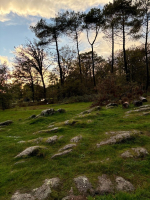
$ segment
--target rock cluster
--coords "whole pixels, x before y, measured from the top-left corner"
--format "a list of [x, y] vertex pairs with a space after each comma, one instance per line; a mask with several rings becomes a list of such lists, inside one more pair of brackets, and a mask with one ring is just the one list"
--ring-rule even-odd
[[[78, 146], [75, 144], [68, 144], [66, 145], [57, 151], [60, 152], [55, 154], [50, 158], [53, 158], [65, 155], [71, 152], [72, 152], [72, 148]], [[82, 138], [82, 136], [77, 136], [73, 138], [69, 141], [72, 142], [78, 143]]]
[[109, 176], [105, 174], [100, 175], [102, 176], [98, 176], [98, 181], [96, 189], [94, 189], [88, 178], [85, 176], [80, 176], [76, 178], [74, 178], [74, 181], [79, 192], [82, 196], [74, 196], [72, 188], [71, 189], [71, 194], [68, 196], [62, 199], [63, 200], [68, 200], [81, 198], [86, 199], [85, 197], [89, 195], [102, 195], [112, 193], [114, 193], [118, 191], [129, 192], [133, 192], [135, 189], [133, 185], [128, 181], [123, 178], [124, 177], [114, 176], [113, 180], [112, 178], [109, 178]]

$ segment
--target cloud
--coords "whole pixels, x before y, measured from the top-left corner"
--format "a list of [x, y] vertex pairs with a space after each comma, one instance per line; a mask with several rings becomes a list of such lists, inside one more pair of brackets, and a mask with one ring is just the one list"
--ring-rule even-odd
[[109, 2], [109, 0], [88, 0], [84, 1], [78, 0], [56, 0], [58, 1], [50, 0], [24, 0], [20, 1], [16, 0], [4, 0], [6, 1], [0, 0], [1, 6], [1, 14], [4, 15], [8, 14], [11, 12], [18, 14], [16, 15], [25, 16], [29, 16], [27, 15], [35, 16], [39, 16], [47, 18], [54, 17], [57, 12], [61, 10], [65, 10], [69, 9], [77, 11], [83, 11], [89, 8], [90, 7], [98, 6], [99, 5], [103, 5]]
[[5, 22], [10, 21], [10, 18], [9, 18], [4, 15], [0, 15], [0, 22]]

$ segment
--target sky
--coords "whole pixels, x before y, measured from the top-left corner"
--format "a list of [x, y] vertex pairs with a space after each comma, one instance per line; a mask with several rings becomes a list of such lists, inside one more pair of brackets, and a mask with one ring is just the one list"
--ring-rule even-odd
[[[18, 47], [19, 45], [23, 45], [29, 40], [33, 41], [34, 38], [36, 38], [34, 34], [29, 27], [35, 25], [41, 18], [45, 18], [47, 20], [55, 16], [58, 12], [67, 10], [82, 11], [86, 11], [93, 7], [98, 7], [102, 8], [105, 4], [114, 1], [112, 0], [84, 0], [86, 1], [80, 0], [42, 0], [0, 0], [0, 61], [2, 64], [5, 60], [11, 67], [13, 60], [14, 56], [13, 51], [14, 51], [14, 47]], [[100, 33], [97, 39], [96, 43], [94, 47], [96, 52], [100, 55], [106, 58], [111, 54], [110, 44], [103, 39], [104, 34]], [[87, 40], [85, 33], [82, 33], [80, 37], [80, 48], [81, 52], [90, 51], [90, 47]], [[72, 44], [72, 41], [64, 38], [60, 41], [62, 46], [68, 44], [66, 43]], [[116, 44], [115, 48], [117, 49], [121, 48], [121, 44]], [[130, 41], [126, 44], [129, 46], [134, 43]], [[138, 45], [138, 42], [135, 43]]]

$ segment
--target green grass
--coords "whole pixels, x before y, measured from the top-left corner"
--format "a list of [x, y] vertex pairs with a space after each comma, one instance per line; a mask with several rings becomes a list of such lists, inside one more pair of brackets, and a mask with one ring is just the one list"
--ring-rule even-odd
[[[48, 105], [35, 107], [17, 108], [9, 110], [0, 111], [0, 122], [7, 120], [13, 120], [14, 123], [4, 128], [0, 129], [0, 196], [0, 200], [9, 200], [14, 192], [18, 190], [22, 192], [27, 192], [42, 185], [43, 181], [47, 178], [59, 177], [62, 183], [61, 188], [58, 192], [54, 192], [52, 197], [49, 199], [61, 199], [69, 194], [68, 192], [72, 186], [76, 195], [77, 191], [73, 179], [78, 176], [83, 175], [87, 176], [94, 187], [96, 187], [98, 179], [97, 177], [104, 174], [120, 176], [132, 182], [136, 189], [135, 193], [120, 193], [112, 195], [107, 195], [96, 197], [89, 197], [88, 200], [107, 200], [111, 199], [118, 200], [150, 199], [150, 156], [143, 158], [122, 159], [120, 156], [121, 153], [132, 147], [145, 147], [150, 154], [150, 116], [140, 116], [136, 114], [129, 115], [129, 117], [124, 118], [126, 112], [132, 108], [125, 110], [120, 107], [106, 110], [104, 107], [99, 111], [95, 111], [88, 115], [80, 116], [79, 114], [90, 107], [91, 103], [73, 103], [75, 104], [53, 105]], [[48, 145], [43, 142], [39, 144], [47, 147], [47, 149], [40, 152], [39, 156], [35, 156], [26, 158], [16, 159], [14, 157], [26, 148], [38, 144], [32, 143], [17, 143], [22, 140], [25, 141], [41, 137], [49, 137], [54, 135], [63, 136], [63, 138], [54, 144]], [[110, 137], [104, 132], [113, 131], [135, 130], [134, 129], [142, 131], [143, 134], [120, 144], [101, 146], [103, 147], [97, 149], [96, 144]], [[70, 154], [52, 159], [51, 158], [59, 149], [69, 143], [71, 138], [78, 135], [82, 135], [84, 137], [73, 150]], [[66, 109], [66, 113], [58, 113], [52, 116], [28, 120], [28, 118], [33, 114], [40, 114], [41, 111], [48, 108], [53, 108], [56, 110], [60, 108]], [[51, 123], [60, 128], [57, 133], [42, 133], [34, 135], [33, 133], [42, 130], [46, 130]], [[78, 122], [73, 125], [63, 125], [65, 120], [77, 120]], [[19, 161], [26, 161], [16, 165], [14, 164]]]

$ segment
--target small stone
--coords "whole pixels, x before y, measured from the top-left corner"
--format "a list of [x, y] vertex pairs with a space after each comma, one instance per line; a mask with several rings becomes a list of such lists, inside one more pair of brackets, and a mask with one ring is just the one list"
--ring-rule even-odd
[[124, 102], [122, 105], [123, 108], [129, 108], [129, 102]]
[[73, 150], [71, 149], [64, 151], [60, 153], [55, 154], [50, 158], [53, 158], [65, 155], [71, 152]]
[[19, 158], [24, 157], [31, 155], [31, 156], [35, 154], [35, 155], [38, 154], [39, 150], [42, 149], [47, 149], [45, 147], [39, 146], [31, 146], [33, 147], [29, 147], [27, 148], [16, 156], [15, 158]]
[[143, 116], [148, 115], [150, 114], [150, 112], [145, 112], [144, 111]]
[[146, 107], [142, 106], [140, 107], [139, 108], [139, 109], [127, 111], [126, 114], [128, 114], [138, 112], [149, 111], [150, 109], [150, 107]]
[[22, 194], [17, 191], [11, 198], [11, 200], [35, 200], [34, 196], [30, 195], [32, 194], [28, 194], [26, 193]]
[[6, 120], [8, 121], [2, 122], [1, 121], [0, 126], [5, 126], [9, 125], [13, 123], [14, 122], [10, 120]]
[[27, 119], [32, 119], [36, 118], [36, 115], [32, 115]]
[[132, 148], [132, 150], [136, 153], [136, 157], [143, 157], [149, 154], [147, 150], [146, 149], [141, 147], [136, 147], [138, 148]]
[[49, 125], [48, 128], [50, 128], [54, 127], [54, 125]]
[[140, 96], [139, 99], [143, 102], [147, 102], [147, 99], [144, 97]]
[[88, 193], [93, 194], [93, 191], [92, 186], [87, 177], [85, 176], [80, 176], [76, 178], [74, 178], [74, 182], [75, 181], [78, 191], [83, 194], [87, 194]]
[[51, 109], [43, 110], [40, 115], [41, 116], [47, 116], [52, 115], [56, 112], [55, 111], [52, 107]]
[[94, 107], [88, 110], [89, 114], [90, 113], [94, 111], [98, 111], [101, 110], [101, 107], [99, 106], [95, 106], [97, 107]]
[[61, 108], [59, 109], [55, 112], [61, 113], [65, 113], [66, 111], [67, 110]]
[[70, 196], [65, 197], [61, 200], [86, 200], [88, 199], [84, 196], [78, 195], [79, 196], [72, 195]]
[[101, 108], [100, 106], [95, 106], [97, 107], [94, 107], [88, 110], [86, 110], [80, 113], [80, 115], [88, 114], [94, 111], [98, 111], [102, 109]]
[[130, 153], [129, 149], [128, 151], [126, 151], [123, 153], [121, 155], [122, 158], [132, 158], [134, 156]]
[[142, 108], [149, 108], [150, 106], [150, 105], [143, 105], [139, 107], [139, 109]]
[[79, 121], [75, 120], [67, 120], [63, 123], [66, 125], [73, 125], [77, 123]]
[[58, 127], [54, 127], [56, 128], [45, 130], [43, 130], [33, 133], [34, 134], [46, 133], [57, 132], [58, 131]]
[[63, 138], [65, 136], [59, 136], [58, 139], [59, 140]]
[[69, 149], [76, 146], [76, 144], [67, 144], [69, 145], [65, 145], [63, 148], [59, 149], [59, 152], [62, 151]]
[[19, 143], [22, 144], [20, 143], [24, 143], [26, 142], [22, 140], [22, 141], [17, 142]]
[[71, 139], [70, 142], [73, 142], [78, 143], [82, 138], [82, 136], [80, 135], [78, 136], [77, 136]]
[[62, 199], [63, 200], [71, 200], [71, 197], [69, 196], [67, 196]]
[[122, 191], [129, 192], [134, 191], [134, 186], [128, 181], [121, 177], [117, 177], [116, 180], [117, 185], [116, 188], [118, 191]]
[[26, 162], [24, 161], [20, 161], [18, 162], [17, 162], [13, 165], [16, 165], [21, 164]]
[[108, 109], [111, 108], [118, 107], [118, 104], [116, 103], [110, 103], [106, 105], [107, 110]]
[[141, 107], [143, 103], [141, 102], [143, 101], [138, 100], [134, 100], [133, 102], [134, 106], [139, 107], [140, 105]]
[[46, 143], [51, 144], [56, 142], [58, 138], [58, 136], [56, 135], [53, 136], [46, 139]]
[[103, 174], [103, 175], [98, 177], [99, 182], [98, 180], [98, 186], [95, 193], [98, 194], [102, 195], [105, 194], [114, 192], [114, 187], [111, 181], [107, 176], [108, 175]]

